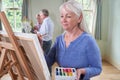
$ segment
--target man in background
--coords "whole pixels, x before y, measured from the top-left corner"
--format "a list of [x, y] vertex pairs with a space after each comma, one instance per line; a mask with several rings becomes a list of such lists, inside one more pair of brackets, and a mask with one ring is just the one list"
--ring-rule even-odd
[[49, 13], [47, 9], [42, 9], [39, 14], [40, 16], [40, 18], [42, 22], [41, 27], [37, 33], [39, 40], [42, 40], [43, 42], [42, 47], [45, 54], [47, 54], [49, 51], [51, 47], [52, 43], [53, 34], [54, 28], [54, 24], [50, 17], [49, 18]]

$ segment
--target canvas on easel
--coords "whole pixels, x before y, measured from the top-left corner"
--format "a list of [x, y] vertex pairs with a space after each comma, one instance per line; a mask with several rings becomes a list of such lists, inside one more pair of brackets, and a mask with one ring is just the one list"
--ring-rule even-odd
[[[10, 25], [3, 11], [2, 13], [1, 11], [0, 16], [1, 20], [3, 23], [5, 27], [6, 32], [2, 31], [0, 31], [0, 46], [1, 50], [0, 57], [0, 75], [1, 75], [5, 74], [1, 72], [5, 72], [5, 68], [6, 70], [6, 72], [11, 74], [15, 73], [20, 74], [16, 76], [20, 79], [17, 80], [25, 80], [25, 78], [23, 77], [25, 77], [29, 80], [51, 80], [50, 74], [44, 57], [43, 51], [40, 46], [39, 41], [36, 34], [19, 33], [13, 33], [11, 27], [10, 29]], [[14, 76], [12, 74], [13, 80], [16, 80]], [[14, 63], [14, 64], [11, 63], [15, 62]], [[15, 65], [18, 64], [17, 66]], [[4, 50], [5, 49], [7, 50]], [[4, 53], [6, 54], [3, 54]], [[8, 57], [9, 56], [11, 57]], [[5, 64], [7, 65], [4, 65]], [[10, 66], [12, 67], [9, 67]]]

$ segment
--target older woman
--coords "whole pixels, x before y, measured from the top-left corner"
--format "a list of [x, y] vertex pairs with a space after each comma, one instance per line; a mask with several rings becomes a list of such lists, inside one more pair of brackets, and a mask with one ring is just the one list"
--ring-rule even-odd
[[77, 72], [77, 80], [90, 80], [91, 77], [95, 76], [100, 74], [102, 70], [102, 66], [100, 52], [99, 48], [95, 40], [89, 33], [86, 24], [85, 26], [84, 18], [81, 6], [78, 2], [74, 0], [70, 0], [70, 1], [63, 3], [60, 7], [61, 23], [65, 32], [56, 38], [56, 40], [53, 46], [48, 55], [44, 56], [46, 57], [46, 59], [49, 69], [55, 61], [56, 62], [57, 62], [60, 67], [66, 67], [76, 68]]

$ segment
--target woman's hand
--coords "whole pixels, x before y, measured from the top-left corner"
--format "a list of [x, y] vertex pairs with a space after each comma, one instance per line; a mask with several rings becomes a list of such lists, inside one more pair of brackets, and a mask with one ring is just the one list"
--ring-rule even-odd
[[79, 76], [84, 75], [85, 75], [85, 71], [86, 72], [84, 68], [80, 68], [82, 69], [78, 69], [76, 70], [77, 74], [77, 79], [75, 80], [79, 80], [81, 77]]

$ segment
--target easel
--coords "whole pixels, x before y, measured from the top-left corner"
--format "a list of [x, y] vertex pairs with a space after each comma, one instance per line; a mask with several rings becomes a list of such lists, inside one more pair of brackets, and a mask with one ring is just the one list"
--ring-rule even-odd
[[[20, 47], [20, 46], [17, 41], [17, 39], [14, 34], [6, 17], [4, 12], [0, 12], [0, 18], [4, 25], [6, 31], [10, 40], [10, 43], [6, 42], [2, 42], [0, 39], [0, 77], [7, 73], [9, 73], [12, 79], [13, 80], [25, 80], [24, 77], [27, 77], [28, 80], [34, 80], [32, 74], [28, 65], [27, 66], [27, 61], [24, 55], [24, 53]], [[24, 76], [23, 74], [24, 71]]]

